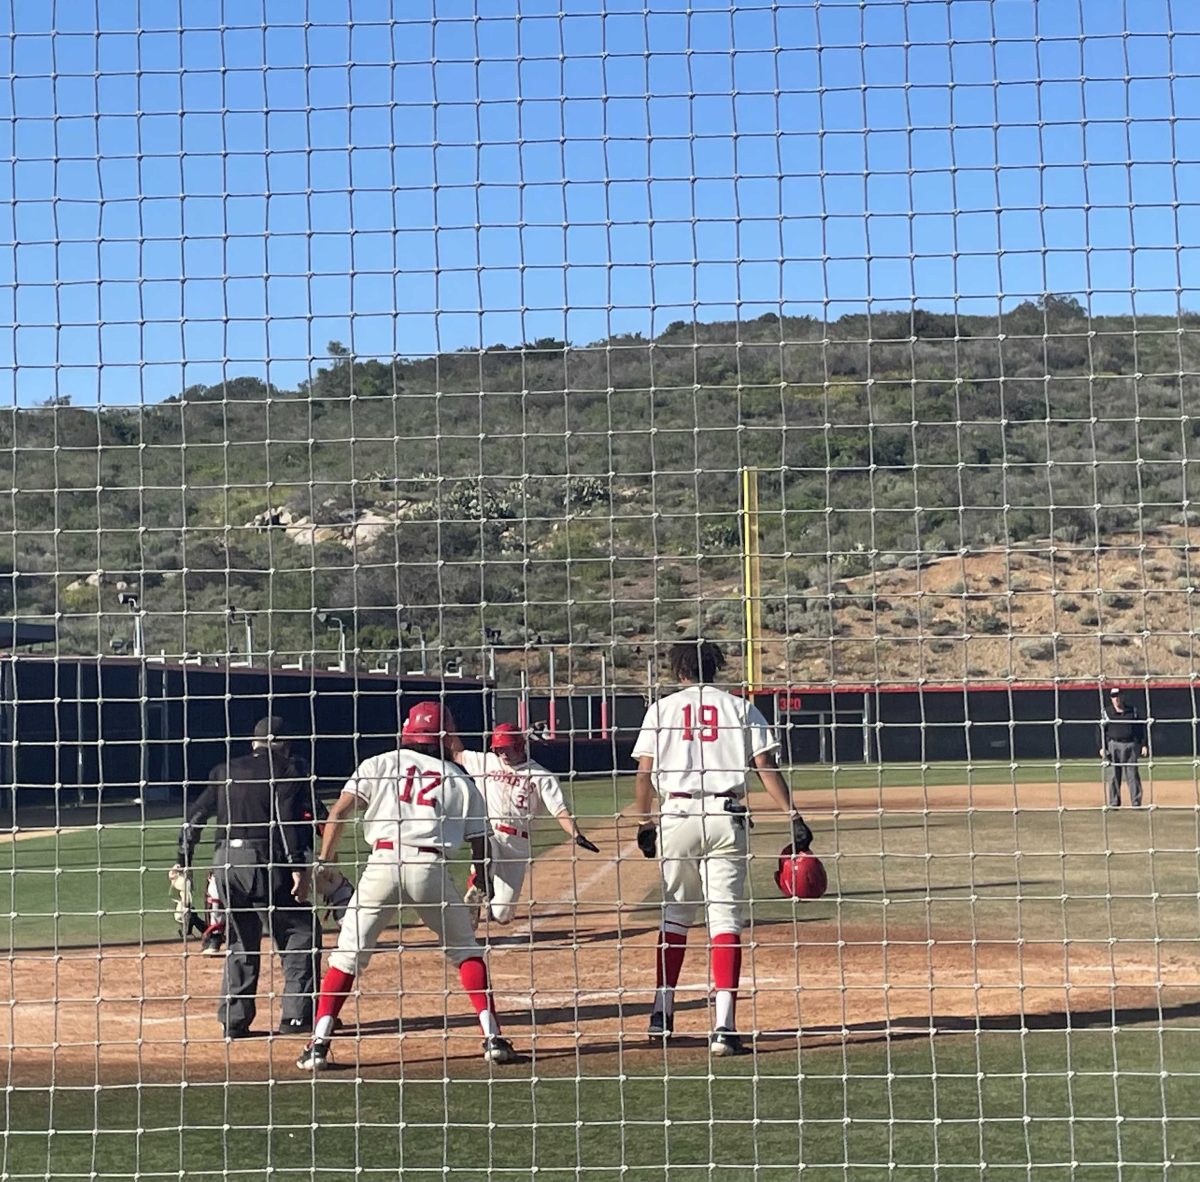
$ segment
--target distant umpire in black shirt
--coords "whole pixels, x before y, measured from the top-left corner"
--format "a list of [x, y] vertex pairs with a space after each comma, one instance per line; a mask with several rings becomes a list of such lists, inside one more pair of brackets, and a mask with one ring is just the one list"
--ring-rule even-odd
[[206, 822], [215, 813], [216, 828], [213, 872], [227, 913], [228, 946], [218, 1016], [229, 1038], [247, 1037], [255, 1017], [264, 922], [269, 928], [282, 962], [285, 991], [281, 1008], [280, 1033], [310, 1032], [320, 950], [320, 929], [308, 896], [313, 843], [311, 781], [304, 764], [291, 758], [280, 717], [263, 718], [255, 727], [250, 753], [214, 767], [208, 785], [189, 812], [180, 835], [179, 864], [187, 868]]
[[1131, 804], [1136, 808], [1142, 805], [1142, 786], [1137, 760], [1148, 755], [1146, 722], [1139, 714], [1135, 705], [1124, 701], [1120, 686], [1113, 686], [1110, 691], [1109, 705], [1103, 712], [1100, 728], [1100, 755], [1106, 762], [1105, 775], [1108, 806], [1118, 808], [1121, 804], [1121, 787], [1123, 777], [1127, 779]]

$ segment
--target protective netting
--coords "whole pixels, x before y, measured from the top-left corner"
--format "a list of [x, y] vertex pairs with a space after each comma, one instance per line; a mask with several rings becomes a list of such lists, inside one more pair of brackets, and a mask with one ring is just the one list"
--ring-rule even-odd
[[[1192, 1093], [1200, 991], [1194, 491], [1200, 432], [1200, 9], [1188, 0], [802, 0], [772, 4], [535, 0], [107, 0], [94, 4], [10, 0], [0, 10], [3, 240], [0, 269], [0, 756], [4, 1114], [0, 1176], [17, 1178], [743, 1179], [1137, 1179], [1200, 1169]], [[323, 816], [362, 761], [394, 748], [401, 719], [421, 699], [449, 707], [468, 751], [483, 752], [506, 722], [553, 775], [532, 823], [527, 782], [487, 803], [513, 913], [480, 921], [499, 1019], [522, 1061], [484, 1063], [468, 940], [452, 930], [472, 855], [454, 851], [444, 894], [405, 908], [352, 988], [322, 1077], [297, 1068], [312, 1007], [290, 874], [320, 852]], [[668, 646], [701, 638], [723, 646], [722, 684], [754, 699], [781, 742], [780, 757], [831, 884], [822, 900], [784, 899], [773, 877], [790, 828], [754, 777], [736, 1031], [749, 1054], [726, 1057], [712, 1038], [734, 956], [711, 906], [696, 913], [675, 995], [674, 1040], [646, 1037], [665, 958], [659, 932], [671, 862], [641, 856], [632, 749], [648, 705], [677, 687]], [[280, 739], [309, 815], [287, 821], [301, 837], [265, 852], [196, 808]], [[233, 948], [228, 911], [263, 862], [284, 890], [261, 900], [290, 962], [263, 944], [256, 1010], [227, 996], [255, 958]], [[369, 862], [360, 817], [340, 839], [340, 865], [354, 885]], [[394, 791], [419, 805], [440, 772], [400, 761]], [[192, 815], [191, 908], [166, 882]], [[320, 903], [327, 970], [341, 919], [339, 894]], [[676, 729], [702, 744], [716, 717], [697, 712]]]

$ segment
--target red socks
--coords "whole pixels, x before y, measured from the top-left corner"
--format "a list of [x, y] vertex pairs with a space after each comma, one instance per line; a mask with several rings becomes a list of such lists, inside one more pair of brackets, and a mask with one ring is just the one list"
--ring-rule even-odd
[[482, 957], [473, 957], [462, 962], [459, 966], [460, 981], [479, 1019], [485, 1038], [499, 1034], [499, 1025], [493, 1004], [486, 965]]
[[678, 932], [663, 928], [660, 932], [658, 955], [656, 959], [656, 989], [675, 989], [680, 976], [686, 951], [687, 932]]
[[336, 1019], [354, 986], [355, 976], [331, 966], [327, 970], [322, 982], [314, 1023], [314, 1038], [327, 1040], [331, 1037]]
[[714, 989], [736, 992], [739, 984], [742, 958], [742, 949], [740, 935], [733, 933], [720, 933], [711, 938], [711, 976]]

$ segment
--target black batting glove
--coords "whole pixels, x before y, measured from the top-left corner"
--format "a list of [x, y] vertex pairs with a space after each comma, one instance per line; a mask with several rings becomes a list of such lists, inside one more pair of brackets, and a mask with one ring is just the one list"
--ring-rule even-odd
[[637, 837], [637, 844], [643, 855], [647, 858], [654, 858], [657, 854], [657, 826], [651, 822], [639, 826]]
[[574, 841], [575, 845], [592, 853], [599, 853], [599, 847], [582, 834], [576, 834]]
[[802, 817], [798, 815], [792, 819], [791, 833], [793, 849], [797, 852], [808, 852], [813, 840], [813, 833]]

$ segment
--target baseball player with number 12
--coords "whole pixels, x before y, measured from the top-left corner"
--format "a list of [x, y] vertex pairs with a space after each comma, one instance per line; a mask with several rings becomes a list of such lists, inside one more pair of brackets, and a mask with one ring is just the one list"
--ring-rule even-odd
[[301, 1070], [320, 1071], [329, 1066], [329, 1047], [337, 1019], [358, 975], [365, 970], [383, 929], [393, 920], [398, 903], [411, 904], [424, 924], [439, 938], [445, 956], [459, 968], [460, 980], [479, 1018], [485, 1060], [499, 1064], [516, 1061], [512, 1046], [501, 1034], [482, 951], [474, 936], [470, 916], [449, 873], [445, 857], [468, 840], [477, 865], [484, 868], [485, 882], [490, 882], [487, 849], [488, 825], [484, 803], [473, 781], [448, 759], [447, 740], [454, 730], [453, 717], [435, 701], [414, 704], [403, 724], [399, 748], [364, 760], [331, 809], [323, 830], [321, 861], [332, 860], [347, 818], [365, 808], [364, 835], [373, 848], [348, 908], [321, 987], [313, 1038], [296, 1063]]
[[[673, 1033], [674, 994], [684, 961], [688, 931], [702, 902], [707, 920], [715, 1017], [709, 1052], [716, 1057], [747, 1053], [736, 1027], [736, 997], [741, 973], [741, 932], [745, 924], [748, 876], [748, 812], [745, 802], [747, 771], [754, 767], [769, 797], [791, 820], [792, 847], [807, 852], [813, 836], [797, 809], [777, 765], [778, 742], [760, 711], [751, 702], [711, 685], [725, 664], [723, 652], [712, 642], [690, 641], [673, 645], [668, 652], [672, 674], [683, 688], [650, 706], [632, 754], [638, 761], [636, 808], [641, 815], [637, 841], [645, 857], [655, 857], [659, 826], [662, 839], [663, 920], [660, 932], [655, 999], [649, 1026], [651, 1040], [668, 1039]], [[656, 794], [660, 802], [657, 827], [652, 814]]]

